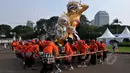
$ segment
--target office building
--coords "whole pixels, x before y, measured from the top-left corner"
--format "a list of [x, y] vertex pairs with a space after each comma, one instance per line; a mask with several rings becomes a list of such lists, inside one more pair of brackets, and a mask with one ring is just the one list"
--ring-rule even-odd
[[108, 24], [109, 24], [109, 14], [105, 11], [101, 11], [97, 12], [97, 14], [95, 16], [94, 21], [94, 25], [98, 26], [102, 26]]

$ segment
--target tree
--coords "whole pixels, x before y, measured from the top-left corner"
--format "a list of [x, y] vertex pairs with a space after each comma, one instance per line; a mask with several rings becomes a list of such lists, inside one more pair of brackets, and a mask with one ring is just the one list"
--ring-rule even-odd
[[33, 22], [29, 20], [28, 19], [27, 24], [34, 24], [34, 22]]
[[119, 29], [118, 29], [120, 25], [121, 24], [122, 24], [121, 20], [120, 22], [118, 18], [117, 18], [113, 20], [112, 25], [115, 25], [116, 27], [116, 34], [119, 34]]
[[[83, 39], [88, 39], [89, 37], [89, 36], [90, 32], [89, 34], [90, 28], [89, 30], [90, 24], [89, 26], [90, 21], [87, 19], [85, 15], [81, 15], [80, 19], [80, 23], [76, 29], [80, 38]], [[84, 32], [84, 33], [83, 34], [83, 32]]]
[[11, 31], [16, 33], [16, 36], [22, 36], [22, 38], [26, 39], [33, 38], [33, 36], [32, 36], [34, 33], [33, 28], [23, 25], [19, 25], [17, 26]]
[[120, 21], [119, 20], [117, 17], [116, 20], [115, 18], [111, 24], [113, 25], [116, 24], [118, 25], [123, 23]]
[[36, 32], [37, 33], [42, 34], [46, 34], [46, 29], [47, 19], [41, 19], [36, 22], [36, 27], [35, 25], [34, 29]]
[[85, 15], [81, 15], [80, 19], [80, 23], [83, 25], [89, 24], [90, 22], [86, 17]]
[[13, 28], [9, 25], [5, 24], [1, 24], [0, 27], [0, 35], [5, 35], [6, 37], [10, 37], [10, 32], [12, 29]]
[[40, 33], [38, 34], [44, 34], [48, 33], [48, 35], [51, 35], [53, 32], [55, 24], [56, 25], [58, 18], [58, 16], [54, 16], [49, 19], [44, 19], [44, 18], [37, 21], [36, 23], [36, 27], [34, 27], [38, 30], [36, 31]]
[[47, 34], [48, 36], [52, 36], [52, 38], [55, 34], [54, 35], [55, 26], [57, 23], [59, 17], [58, 16], [55, 16], [51, 17], [49, 20], [48, 18], [47, 25]]

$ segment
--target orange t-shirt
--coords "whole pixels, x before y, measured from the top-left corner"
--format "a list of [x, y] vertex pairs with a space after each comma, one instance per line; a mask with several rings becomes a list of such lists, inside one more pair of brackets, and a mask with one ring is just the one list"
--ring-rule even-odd
[[69, 43], [66, 43], [65, 47], [65, 51], [67, 55], [73, 55], [74, 54], [71, 47], [70, 47]]
[[39, 45], [38, 44], [34, 44], [34, 50], [39, 51]]
[[23, 51], [24, 53], [27, 52], [29, 46], [28, 44], [27, 46], [28, 42], [24, 42], [26, 43], [23, 45], [22, 53]]
[[90, 52], [96, 52], [98, 47], [97, 44], [93, 43], [95, 44], [90, 44], [89, 48]]
[[[53, 54], [53, 51], [55, 51], [56, 55], [59, 55], [58, 47], [53, 42], [49, 41], [45, 48], [43, 49], [43, 52], [45, 52], [45, 53], [50, 53]], [[44, 46], [43, 47], [44, 47]]]
[[87, 48], [88, 50], [88, 46], [83, 40], [79, 40], [76, 44], [77, 50], [81, 53], [87, 54], [86, 53]]
[[17, 50], [21, 51], [23, 47], [22, 46], [21, 44], [17, 44], [17, 46], [13, 48], [17, 51], [19, 51]]
[[11, 43], [12, 48], [13, 47], [16, 47], [17, 45], [17, 41], [16, 43], [15, 41]]
[[29, 46], [27, 46], [27, 48], [26, 52], [34, 53], [34, 48], [32, 44], [29, 44]]
[[103, 43], [101, 43], [100, 46], [101, 50], [106, 50], [106, 45]]

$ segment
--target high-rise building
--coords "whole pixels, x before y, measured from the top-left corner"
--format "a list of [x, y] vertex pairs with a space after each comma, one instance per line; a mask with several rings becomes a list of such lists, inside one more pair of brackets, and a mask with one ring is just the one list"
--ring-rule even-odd
[[33, 24], [35, 24], [31, 21], [27, 21], [26, 26], [28, 26], [32, 28], [33, 28]]
[[94, 19], [92, 20], [91, 21], [91, 25], [94, 25], [95, 23]]
[[104, 25], [109, 24], [109, 14], [105, 11], [101, 11], [97, 12], [97, 14], [95, 16], [94, 23], [95, 21], [94, 25], [99, 26], [100, 26]]

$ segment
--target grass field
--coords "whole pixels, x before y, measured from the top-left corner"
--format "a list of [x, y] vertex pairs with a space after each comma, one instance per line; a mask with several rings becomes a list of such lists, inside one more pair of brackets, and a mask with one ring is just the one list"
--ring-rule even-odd
[[[118, 51], [116, 52], [130, 52], [130, 47], [119, 47]], [[109, 51], [113, 51], [112, 48], [112, 46], [109, 46], [107, 47]]]

